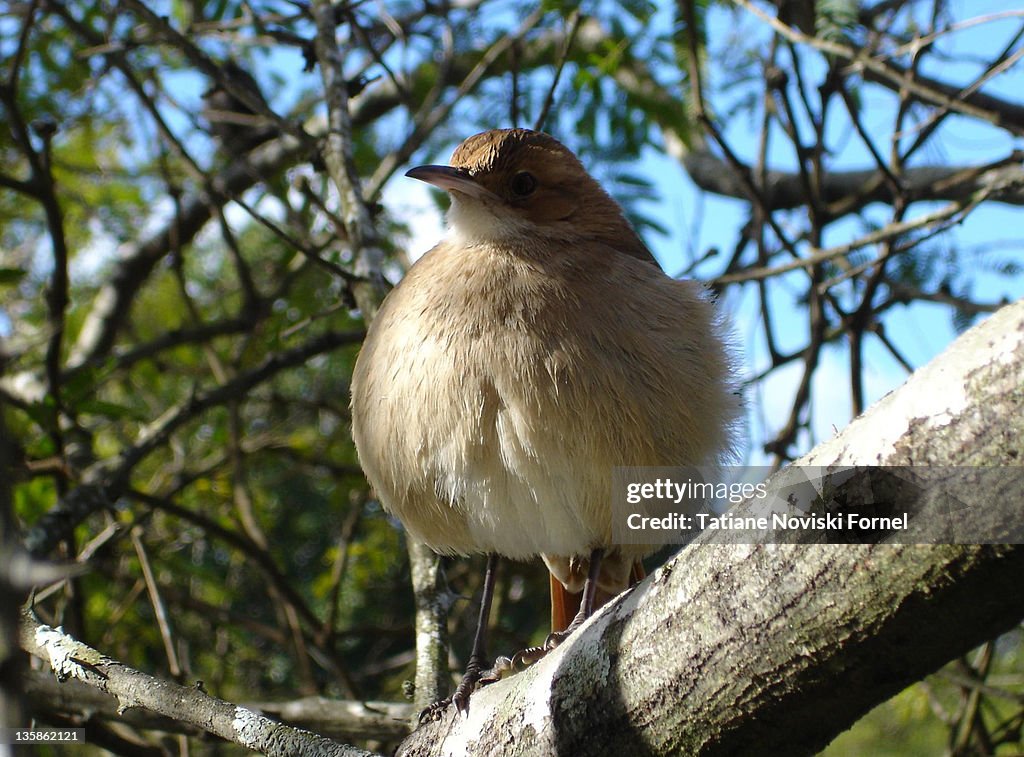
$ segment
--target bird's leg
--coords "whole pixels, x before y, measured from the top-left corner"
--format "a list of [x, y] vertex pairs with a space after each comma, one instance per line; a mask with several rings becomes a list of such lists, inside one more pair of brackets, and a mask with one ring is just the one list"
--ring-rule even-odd
[[[464, 713], [468, 711], [468, 703], [470, 696], [477, 684], [484, 677], [482, 667], [484, 662], [486, 635], [494, 589], [498, 556], [490, 553], [487, 561], [478, 622], [471, 652], [464, 676], [452, 696], [433, 703], [421, 712], [419, 718], [420, 722], [439, 719], [448, 705], [454, 702], [458, 710]], [[484, 682], [491, 683], [491, 679]]]
[[485, 656], [486, 635], [494, 589], [498, 559], [497, 554], [490, 554], [487, 561], [479, 616], [470, 657], [465, 674], [453, 695], [452, 700], [461, 712], [467, 712], [469, 697], [480, 678]]
[[541, 659], [558, 646], [588, 619], [593, 612], [601, 561], [604, 553], [603, 548], [595, 548], [591, 553], [587, 579], [585, 581], [579, 610], [569, 626], [563, 631], [556, 631], [549, 634], [543, 645], [536, 647], [529, 647], [510, 657], [498, 657], [492, 669], [483, 673], [481, 680], [487, 683], [493, 682], [535, 663]]
[[[597, 593], [597, 578], [601, 573], [601, 559], [604, 555], [604, 550], [599, 547], [590, 553], [590, 566], [587, 572], [587, 580], [583, 586], [583, 597], [580, 601], [580, 611], [564, 631], [559, 631], [548, 636], [548, 640], [553, 636], [562, 635], [554, 645], [560, 644], [568, 635], [582, 626], [587, 619], [594, 615], [594, 598]], [[548, 647], [548, 641], [543, 644]]]
[[570, 624], [564, 631], [552, 632], [545, 641], [544, 647], [549, 650], [555, 648], [585, 622], [593, 613], [601, 562], [605, 551], [601, 548], [595, 548], [591, 554], [587, 578], [585, 582], [579, 611]]

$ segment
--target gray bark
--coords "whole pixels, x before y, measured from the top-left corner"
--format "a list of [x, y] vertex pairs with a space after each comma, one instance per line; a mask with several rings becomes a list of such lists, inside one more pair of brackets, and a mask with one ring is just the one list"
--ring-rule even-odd
[[372, 753], [336, 742], [308, 731], [275, 722], [255, 710], [212, 697], [198, 687], [187, 688], [170, 681], [155, 678], [112, 659], [68, 635], [61, 629], [41, 624], [27, 612], [21, 618], [20, 641], [23, 649], [47, 662], [59, 681], [79, 680], [116, 698], [119, 712], [134, 708], [143, 708], [267, 755], [361, 757], [373, 757]]

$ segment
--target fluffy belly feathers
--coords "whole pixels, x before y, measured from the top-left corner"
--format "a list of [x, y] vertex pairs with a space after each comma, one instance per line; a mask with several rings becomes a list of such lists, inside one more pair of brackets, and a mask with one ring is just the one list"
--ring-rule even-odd
[[[610, 513], [598, 518], [607, 505], [611, 473], [594, 477], [594, 460], [579, 460], [579, 440], [565, 434], [564, 418], [575, 394], [565, 376], [551, 375], [544, 364], [523, 365], [504, 356], [486, 363], [500, 363], [502, 371], [492, 371], [474, 354], [483, 349], [493, 353], [493, 341], [460, 352], [451, 345], [421, 333], [404, 345], [395, 340], [387, 358], [392, 368], [390, 386], [367, 390], [380, 405], [377, 416], [394, 417], [404, 408], [420, 408], [424, 411], [398, 422], [365, 429], [353, 418], [361, 444], [380, 451], [362, 457], [384, 463], [369, 473], [385, 506], [417, 537], [436, 550], [449, 553], [494, 552], [522, 560], [542, 552], [558, 554], [583, 553], [610, 537]], [[606, 521], [607, 528], [592, 525]]]
[[[454, 254], [442, 245], [417, 264], [379, 313], [353, 373], [353, 431], [363, 467], [385, 507], [399, 518], [414, 536], [441, 553], [492, 552], [514, 558], [548, 555], [586, 555], [597, 546], [611, 546], [611, 477], [614, 466], [686, 465], [708, 463], [726, 446], [729, 430], [721, 421], [734, 416], [727, 361], [714, 330], [714, 311], [698, 284], [650, 276], [649, 264], [616, 255], [585, 269], [541, 274], [519, 261], [495, 254], [474, 278], [452, 276]], [[618, 312], [619, 317], [597, 321], [591, 317], [599, 282], [614, 279], [616, 288], [601, 287], [601, 306]]]

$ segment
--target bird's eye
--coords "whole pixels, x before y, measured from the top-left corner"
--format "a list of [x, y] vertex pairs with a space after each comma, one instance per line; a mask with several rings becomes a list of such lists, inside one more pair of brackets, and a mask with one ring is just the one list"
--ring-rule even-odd
[[530, 172], [522, 171], [513, 176], [511, 182], [510, 187], [514, 195], [518, 197], [526, 197], [533, 193], [537, 186], [537, 182], [534, 176]]

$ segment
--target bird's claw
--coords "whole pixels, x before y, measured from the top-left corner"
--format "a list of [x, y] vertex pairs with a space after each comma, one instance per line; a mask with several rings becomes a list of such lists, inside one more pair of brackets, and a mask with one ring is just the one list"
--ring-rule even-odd
[[492, 669], [483, 672], [479, 663], [474, 660], [470, 662], [462, 679], [454, 692], [451, 696], [433, 703], [422, 710], [419, 716], [419, 724], [440, 720], [443, 714], [450, 704], [454, 704], [459, 712], [464, 715], [468, 713], [470, 696], [477, 688], [500, 680], [506, 674], [500, 662], [509, 658], [499, 657]]
[[536, 663], [556, 648], [569, 636], [574, 628], [570, 627], [564, 631], [550, 633], [541, 646], [528, 647], [516, 653], [510, 658], [506, 656], [498, 656], [490, 669], [482, 671], [479, 664], [472, 661], [453, 695], [433, 703], [422, 710], [419, 716], [419, 724], [440, 720], [447, 707], [454, 703], [458, 711], [465, 715], [468, 711], [470, 696], [476, 689], [499, 681]]
[[480, 687], [497, 682], [514, 673], [518, 670], [513, 659], [506, 656], [499, 656], [496, 659], [492, 668], [482, 673], [479, 682]]
[[434, 702], [423, 709], [418, 716], [418, 723], [421, 725], [427, 722], [435, 722], [440, 720], [444, 712], [452, 702], [452, 697], [448, 697]]
[[571, 626], [563, 631], [555, 631], [550, 633], [546, 638], [543, 647], [546, 653], [552, 651], [563, 643], [571, 634], [575, 630], [574, 626]]
[[[499, 658], [491, 672], [500, 669], [500, 675], [498, 679], [522, 670], [538, 662], [562, 643], [572, 631], [567, 630], [562, 632], [554, 632], [548, 635], [542, 645], [529, 647], [518, 652], [510, 658]], [[504, 661], [500, 667], [499, 661]]]

